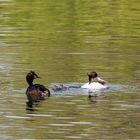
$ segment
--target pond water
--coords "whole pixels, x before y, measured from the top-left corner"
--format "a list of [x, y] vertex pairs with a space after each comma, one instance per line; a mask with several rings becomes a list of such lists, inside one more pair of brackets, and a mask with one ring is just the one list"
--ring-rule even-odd
[[[140, 16], [139, 12], [140, 8], [138, 0], [119, 0], [115, 1], [109, 0], [57, 0], [20, 0], [0, 0], [0, 140], [33, 140], [37, 139], [54, 140], [82, 140], [105, 139], [140, 139], [140, 81], [140, 49], [139, 45], [140, 41]], [[28, 86], [24, 78], [29, 70], [35, 70], [38, 75], [43, 78], [34, 81], [37, 83], [41, 83], [45, 85], [50, 89], [52, 94], [50, 98], [46, 100], [34, 105], [30, 109], [26, 104], [27, 101], [25, 93], [27, 86]], [[86, 73], [91, 71], [97, 71], [102, 78], [109, 82], [110, 88], [105, 91], [92, 93], [86, 90], [82, 90], [79, 86], [88, 81]], [[63, 90], [53, 90], [53, 86], [62, 84], [69, 87]], [[88, 94], [94, 94], [91, 96]]]

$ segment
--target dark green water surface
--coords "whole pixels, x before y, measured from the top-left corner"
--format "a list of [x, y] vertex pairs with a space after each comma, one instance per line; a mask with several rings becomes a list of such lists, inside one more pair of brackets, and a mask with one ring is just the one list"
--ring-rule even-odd
[[[48, 140], [87, 140], [106, 139], [117, 140], [140, 139], [140, 59], [140, 0], [0, 0], [0, 140], [39, 140], [43, 139]], [[52, 85], [58, 84], [81, 85], [87, 81], [86, 73], [94, 70], [97, 71], [101, 77], [109, 82], [112, 88], [104, 93], [97, 93], [92, 97], [88, 99], [88, 92], [78, 88], [56, 92], [52, 91]], [[34, 70], [43, 78], [35, 81], [41, 83], [47, 86], [51, 90], [52, 94], [50, 98], [33, 106], [31, 111], [26, 105], [26, 97], [25, 92], [28, 85], [25, 80], [25, 76], [29, 70]]]

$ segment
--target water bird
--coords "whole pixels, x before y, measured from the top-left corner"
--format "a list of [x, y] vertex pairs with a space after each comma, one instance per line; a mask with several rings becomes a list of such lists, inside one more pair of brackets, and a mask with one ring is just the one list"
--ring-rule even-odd
[[26, 80], [29, 86], [28, 87], [26, 91], [26, 93], [27, 97], [30, 102], [37, 102], [41, 100], [43, 100], [49, 97], [50, 96], [50, 92], [49, 89], [47, 89], [44, 85], [38, 84], [33, 84], [34, 79], [40, 78], [34, 71], [30, 71], [26, 76]]
[[[87, 73], [88, 78], [89, 82], [84, 84], [84, 85], [81, 86], [81, 88], [88, 89], [98, 90], [107, 89], [108, 87], [107, 82], [99, 77], [98, 75], [94, 70], [93, 72]], [[96, 79], [98, 81], [96, 82], [92, 82], [92, 79]]]

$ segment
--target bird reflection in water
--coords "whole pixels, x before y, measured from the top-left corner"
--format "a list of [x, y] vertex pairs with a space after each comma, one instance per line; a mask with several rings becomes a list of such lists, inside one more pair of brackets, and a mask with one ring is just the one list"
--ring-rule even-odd
[[90, 102], [95, 103], [97, 102], [98, 98], [98, 96], [97, 95], [93, 95], [89, 94], [88, 98]]
[[[27, 101], [26, 104], [26, 110], [31, 111], [37, 111], [37, 109], [35, 107], [39, 105], [39, 102], [34, 103], [30, 101]], [[29, 112], [28, 111], [28, 113], [29, 113]]]
[[[26, 110], [31, 111], [36, 111], [38, 110], [34, 108], [35, 104], [33, 102], [27, 101], [26, 104]], [[36, 106], [38, 104], [37, 102]]]
[[89, 90], [89, 93], [88, 98], [90, 102], [94, 103], [98, 102], [98, 98], [101, 96], [104, 96], [105, 94], [106, 93], [102, 91], [98, 92], [93, 91]]

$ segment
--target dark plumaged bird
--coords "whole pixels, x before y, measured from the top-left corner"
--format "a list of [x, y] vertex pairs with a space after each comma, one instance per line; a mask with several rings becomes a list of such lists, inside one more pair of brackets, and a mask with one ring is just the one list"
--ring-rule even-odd
[[50, 92], [49, 89], [47, 89], [44, 85], [38, 84], [33, 84], [34, 79], [40, 78], [34, 71], [30, 71], [26, 76], [26, 80], [29, 86], [28, 87], [26, 91], [26, 93], [27, 97], [30, 102], [37, 102], [41, 100], [43, 100], [50, 96]]

